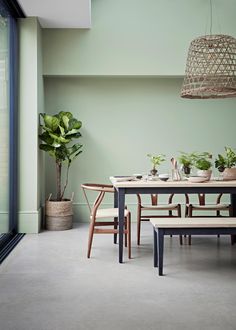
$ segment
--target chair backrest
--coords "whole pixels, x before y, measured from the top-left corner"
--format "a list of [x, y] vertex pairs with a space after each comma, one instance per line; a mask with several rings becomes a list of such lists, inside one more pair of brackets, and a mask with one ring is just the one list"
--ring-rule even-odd
[[[206, 205], [206, 194], [200, 193], [199, 192], [198, 197], [199, 205], [203, 205], [202, 206]], [[217, 195], [217, 197], [216, 204], [220, 204], [221, 198], [223, 194], [221, 193]], [[186, 204], [190, 204], [190, 202], [189, 195], [187, 194], [185, 194], [186, 198]]]
[[[199, 205], [204, 205], [202, 206], [206, 205], [206, 194], [201, 193], [199, 194], [198, 195]], [[222, 193], [217, 196], [216, 204], [220, 204], [221, 198], [223, 194]]]
[[[152, 194], [150, 195], [151, 199], [151, 205], [154, 206], [158, 205], [158, 194]], [[176, 194], [170, 194], [168, 200], [168, 204], [171, 204], [175, 195]], [[138, 204], [142, 205], [141, 196], [140, 194], [137, 194], [138, 202]], [[187, 194], [185, 194], [186, 204], [190, 203], [189, 202], [189, 198]]]
[[[114, 189], [112, 185], [102, 184], [101, 184], [86, 183], [81, 185], [82, 190], [84, 195], [91, 215], [96, 215], [97, 210], [101, 204], [105, 195], [105, 193], [114, 193]], [[92, 206], [90, 203], [87, 195], [86, 190], [99, 192]]]

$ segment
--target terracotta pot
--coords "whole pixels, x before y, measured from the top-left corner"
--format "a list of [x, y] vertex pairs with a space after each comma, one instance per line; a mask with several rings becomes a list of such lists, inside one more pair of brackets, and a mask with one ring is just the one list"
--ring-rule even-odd
[[73, 209], [72, 200], [54, 201], [48, 200], [47, 199], [45, 208], [46, 222], [46, 229], [49, 230], [59, 231], [62, 230], [67, 230], [72, 228], [73, 216]]
[[212, 170], [198, 170], [197, 173], [197, 175], [201, 177], [205, 177], [209, 179], [207, 180], [210, 180], [212, 174]]
[[232, 167], [234, 168], [225, 168], [222, 174], [223, 174], [223, 180], [236, 180], [236, 167]]

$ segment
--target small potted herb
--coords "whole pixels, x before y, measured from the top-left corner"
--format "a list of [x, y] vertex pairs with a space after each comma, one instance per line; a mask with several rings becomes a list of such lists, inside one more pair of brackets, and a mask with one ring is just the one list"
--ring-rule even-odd
[[236, 154], [235, 150], [230, 147], [225, 147], [225, 153], [224, 155], [220, 154], [218, 154], [218, 158], [216, 158], [215, 162], [215, 166], [219, 171], [223, 173], [223, 179], [226, 180], [236, 180], [236, 166], [235, 168], [236, 162]]
[[190, 175], [191, 170], [193, 166], [193, 153], [180, 152], [180, 156], [178, 158], [179, 163], [182, 165], [182, 169], [185, 175]]
[[148, 158], [149, 157], [152, 164], [152, 168], [150, 172], [152, 176], [156, 176], [158, 172], [157, 170], [157, 166], [158, 166], [163, 162], [165, 161], [165, 155], [162, 154], [156, 155], [147, 154]]
[[194, 165], [197, 169], [197, 175], [200, 176], [208, 178], [209, 181], [212, 174], [211, 166], [212, 168], [212, 154], [211, 154], [208, 152], [203, 152], [201, 153], [195, 153], [192, 155], [193, 159], [193, 163]]

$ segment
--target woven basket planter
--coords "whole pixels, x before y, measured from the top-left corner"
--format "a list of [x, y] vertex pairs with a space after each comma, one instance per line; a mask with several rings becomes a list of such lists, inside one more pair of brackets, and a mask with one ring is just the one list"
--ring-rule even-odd
[[73, 200], [67, 200], [59, 201], [47, 200], [46, 203], [45, 211], [46, 219], [46, 229], [49, 230], [58, 231], [67, 230], [72, 228], [73, 220]]

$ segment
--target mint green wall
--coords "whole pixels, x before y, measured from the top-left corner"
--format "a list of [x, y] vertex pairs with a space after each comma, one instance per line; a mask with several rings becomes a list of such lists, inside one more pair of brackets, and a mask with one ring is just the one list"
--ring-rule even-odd
[[[84, 123], [82, 131], [83, 137], [84, 151], [72, 166], [70, 184], [68, 188], [68, 196], [73, 190], [75, 194], [75, 221], [85, 221], [88, 215], [85, 209], [84, 199], [81, 193], [80, 184], [84, 182], [109, 182], [108, 178], [112, 175], [123, 175], [135, 173], [147, 173], [151, 166], [145, 154], [149, 153], [165, 153], [168, 159], [177, 155], [179, 150], [190, 151], [198, 151], [209, 150], [215, 154], [222, 152], [225, 145], [236, 147], [235, 121], [236, 117], [236, 99], [212, 100], [185, 100], [180, 98], [179, 94], [182, 82], [181, 78], [78, 78], [45, 78], [45, 111], [53, 114], [60, 110], [70, 111]], [[47, 157], [46, 168], [46, 188], [47, 194], [54, 190], [55, 170], [52, 160]], [[170, 170], [169, 160], [159, 168], [162, 173]], [[129, 208], [134, 209], [135, 199], [128, 198]], [[135, 217], [135, 212], [133, 212], [133, 220]]]
[[[178, 76], [184, 74], [187, 52], [191, 39], [209, 33], [209, 1], [203, 0], [184, 0], [178, 1], [156, 0], [92, 0], [92, 28], [88, 30], [68, 29], [43, 29], [43, 58], [44, 66], [43, 71], [45, 75], [143, 75]], [[236, 27], [235, 20], [236, 0], [213, 0], [213, 33], [222, 33], [236, 36]]]
[[[93, 0], [92, 5], [92, 26], [91, 30], [61, 29], [43, 29], [43, 71], [45, 78], [45, 112], [54, 113], [62, 109], [71, 111], [84, 122], [83, 134], [84, 152], [72, 167], [70, 185], [67, 192], [75, 191], [75, 217], [77, 221], [84, 221], [88, 218], [80, 188], [81, 182], [107, 182], [110, 175], [119, 174], [146, 173], [150, 168], [146, 155], [148, 153], [165, 153], [168, 159], [180, 150], [209, 150], [215, 153], [222, 151], [224, 145], [236, 146], [234, 125], [236, 117], [235, 111], [236, 100], [182, 100], [179, 95], [183, 79], [173, 78], [183, 75], [188, 47], [192, 39], [209, 31], [209, 2], [204, 0], [197, 1], [193, 0], [171, 1], [161, 0], [120, 0]], [[213, 12], [213, 33], [223, 33], [236, 36], [235, 16], [236, 6], [235, 0], [227, 0], [227, 7], [224, 2], [216, 0], [212, 3], [216, 6]], [[47, 157], [46, 166], [46, 194], [54, 190], [54, 164]], [[135, 209], [135, 199], [129, 198], [129, 208]], [[165, 172], [170, 169], [167, 162], [160, 170]]]
[[20, 85], [19, 94], [19, 170], [19, 232], [35, 233], [39, 231], [41, 222], [41, 211], [43, 188], [44, 176], [42, 169], [40, 157], [42, 157], [38, 150], [38, 113], [44, 111], [42, 67], [41, 40], [41, 29], [36, 18], [19, 19], [20, 54], [19, 87]]

